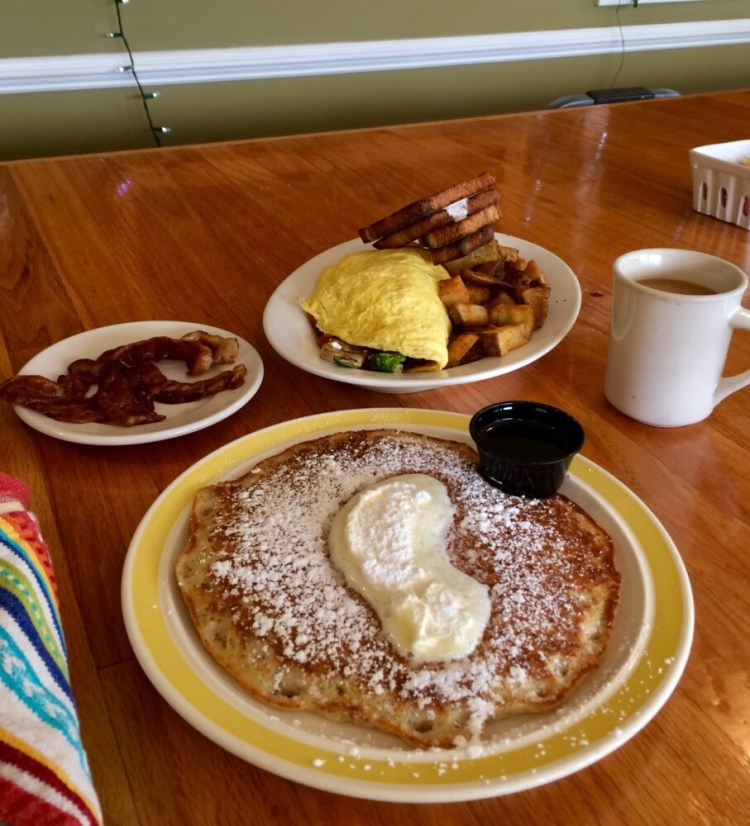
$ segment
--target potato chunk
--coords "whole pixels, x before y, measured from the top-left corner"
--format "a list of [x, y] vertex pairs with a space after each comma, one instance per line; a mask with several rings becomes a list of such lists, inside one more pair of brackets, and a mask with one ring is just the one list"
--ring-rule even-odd
[[457, 303], [448, 307], [448, 313], [451, 320], [455, 326], [466, 327], [477, 327], [489, 324], [489, 316], [487, 308], [483, 305], [463, 303]]
[[487, 355], [496, 356], [502, 356], [528, 342], [530, 338], [530, 332], [525, 324], [511, 324], [498, 327], [489, 328], [480, 333], [482, 344]]
[[484, 351], [480, 345], [480, 337], [478, 333], [466, 331], [451, 337], [448, 343], [448, 361], [447, 366], [451, 367], [477, 360], [485, 355]]
[[439, 296], [444, 306], [449, 307], [458, 303], [469, 304], [482, 302], [473, 302], [470, 295], [469, 291], [460, 275], [456, 275], [448, 279], [443, 280], [438, 283]]

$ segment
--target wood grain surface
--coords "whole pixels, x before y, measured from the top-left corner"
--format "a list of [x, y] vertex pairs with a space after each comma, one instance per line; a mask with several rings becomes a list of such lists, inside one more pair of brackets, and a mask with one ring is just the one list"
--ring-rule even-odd
[[[748, 137], [750, 91], [288, 138], [11, 163], [0, 168], [0, 380], [9, 377], [47, 346], [92, 327], [150, 319], [173, 319], [213, 325], [236, 332], [259, 349], [265, 365], [265, 380], [251, 403], [224, 421], [176, 440], [121, 447], [84, 446], [50, 438], [25, 426], [7, 403], [0, 406], [0, 468], [27, 480], [54, 560], [84, 738], [108, 824], [148, 826], [295, 823], [457, 826], [481, 824], [740, 824], [750, 818], [750, 638], [748, 626], [750, 459], [750, 389], [723, 400], [706, 422], [673, 430], [640, 425], [611, 408], [602, 394], [611, 300], [611, 264], [620, 253], [647, 246], [707, 250], [750, 271], [750, 232], [692, 211], [690, 147]], [[581, 421], [587, 434], [583, 454], [622, 480], [651, 509], [675, 541], [691, 578], [696, 608], [695, 639], [686, 671], [666, 706], [634, 739], [590, 768], [534, 790], [474, 802], [413, 805], [359, 800], [306, 788], [249, 765], [205, 739], [168, 706], [139, 667], [126, 634], [119, 601], [123, 560], [135, 528], [152, 502], [175, 477], [207, 453], [248, 432], [296, 417], [348, 408], [415, 407], [471, 413], [487, 403], [517, 397], [563, 406]], [[579, 320], [561, 344], [537, 362], [501, 378], [415, 394], [385, 395], [308, 375], [284, 362], [267, 344], [262, 329], [262, 310], [275, 288], [294, 269], [321, 250], [355, 237], [358, 229], [410, 201], [486, 170], [496, 175], [501, 201], [500, 230], [546, 247], [570, 264], [580, 280], [583, 298]], [[750, 335], [737, 332], [726, 369], [731, 374], [750, 367]]]

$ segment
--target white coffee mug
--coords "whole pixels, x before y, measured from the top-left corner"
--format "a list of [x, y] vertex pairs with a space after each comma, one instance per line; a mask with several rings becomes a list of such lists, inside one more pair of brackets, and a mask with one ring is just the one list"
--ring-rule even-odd
[[721, 377], [734, 327], [750, 329], [750, 311], [740, 304], [749, 279], [739, 267], [720, 258], [697, 251], [657, 248], [632, 251], [617, 258], [613, 265], [613, 290], [611, 327], [605, 379], [605, 396], [617, 409], [636, 420], [655, 426], [672, 427], [695, 423], [708, 417], [716, 404], [731, 393], [750, 384], [750, 370], [731, 377]]

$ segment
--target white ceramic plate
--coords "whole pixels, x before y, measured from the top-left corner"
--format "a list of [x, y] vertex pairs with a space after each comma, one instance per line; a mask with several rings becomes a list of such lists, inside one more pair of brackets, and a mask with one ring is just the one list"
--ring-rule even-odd
[[614, 537], [616, 562], [622, 576], [621, 599], [611, 641], [601, 667], [587, 677], [561, 709], [551, 713], [524, 716], [491, 724], [482, 747], [423, 751], [411, 749], [394, 737], [351, 725], [330, 722], [310, 713], [278, 711], [252, 699], [206, 653], [192, 624], [175, 581], [173, 565], [188, 536], [188, 518], [194, 495], [201, 486], [245, 473], [253, 464], [293, 443], [342, 429], [393, 427], [469, 442], [467, 415], [436, 411], [386, 408], [344, 411], [290, 421], [250, 434], [210, 454], [183, 473], [159, 497], [141, 521], [128, 550], [122, 579], [122, 604], [127, 631], [138, 660], [158, 691], [192, 726], [233, 754], [276, 774], [319, 789], [363, 798], [407, 802], [437, 802], [475, 799], [516, 792], [556, 780], [592, 764], [625, 743], [650, 721], [672, 693], [686, 664], [693, 633], [693, 604], [689, 582], [677, 550], [661, 525], [637, 497], [604, 470], [578, 455], [562, 491], [580, 504]]
[[[120, 445], [153, 442], [177, 437], [209, 426], [227, 417], [245, 405], [257, 392], [263, 377], [263, 363], [256, 349], [246, 341], [236, 336], [239, 343], [238, 363], [244, 363], [248, 369], [244, 384], [237, 389], [224, 391], [202, 399], [182, 404], [156, 404], [156, 409], [167, 417], [163, 421], [126, 428], [104, 423], [87, 423], [75, 424], [56, 421], [42, 414], [19, 405], [13, 406], [19, 418], [31, 427], [47, 435], [66, 441], [94, 445]], [[35, 356], [20, 370], [20, 374], [42, 375], [54, 379], [66, 372], [68, 364], [78, 358], [96, 358], [104, 351], [113, 347], [161, 335], [178, 337], [197, 329], [227, 337], [235, 334], [205, 324], [174, 321], [144, 321], [112, 325], [83, 332], [56, 343]], [[169, 379], [187, 381], [184, 364], [167, 360], [158, 365]], [[213, 368], [200, 378], [208, 378], [228, 367], [224, 365]]]
[[488, 358], [438, 372], [394, 374], [344, 368], [322, 359], [310, 324], [299, 302], [313, 293], [320, 271], [337, 261], [345, 254], [372, 247], [357, 239], [346, 242], [322, 252], [301, 266], [281, 283], [268, 301], [263, 318], [264, 331], [271, 346], [288, 362], [310, 373], [334, 380], [365, 387], [382, 392], [415, 392], [489, 379], [518, 369], [538, 359], [556, 346], [573, 326], [580, 310], [581, 294], [579, 283], [573, 271], [557, 256], [540, 246], [509, 235], [495, 234], [501, 244], [518, 248], [523, 257], [537, 260], [551, 285], [551, 296], [548, 316], [542, 328], [534, 332], [530, 342], [505, 356]]

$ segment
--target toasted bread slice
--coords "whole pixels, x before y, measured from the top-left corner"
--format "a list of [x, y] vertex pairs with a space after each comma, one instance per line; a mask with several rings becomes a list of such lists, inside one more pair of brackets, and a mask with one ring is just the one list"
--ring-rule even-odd
[[423, 240], [426, 246], [430, 249], [442, 247], [466, 237], [488, 225], [493, 225], [499, 218], [499, 212], [494, 205], [457, 222], [440, 228], [426, 235]]
[[434, 264], [441, 264], [465, 256], [474, 250], [490, 242], [493, 238], [495, 230], [494, 224], [487, 224], [477, 231], [454, 242], [438, 248], [430, 250], [431, 259]]
[[[497, 204], [499, 197], [496, 189], [491, 188], [451, 204], [414, 223], [386, 235], [374, 242], [373, 246], [378, 249], [393, 248], [401, 247], [409, 244], [444, 226], [450, 226], [463, 219]], [[497, 208], [498, 218], [501, 212]]]
[[495, 178], [489, 173], [484, 172], [476, 177], [461, 182], [431, 195], [408, 204], [400, 209], [366, 227], [360, 229], [359, 233], [362, 240], [366, 242], [372, 242], [386, 235], [409, 225], [456, 202], [495, 186]]

